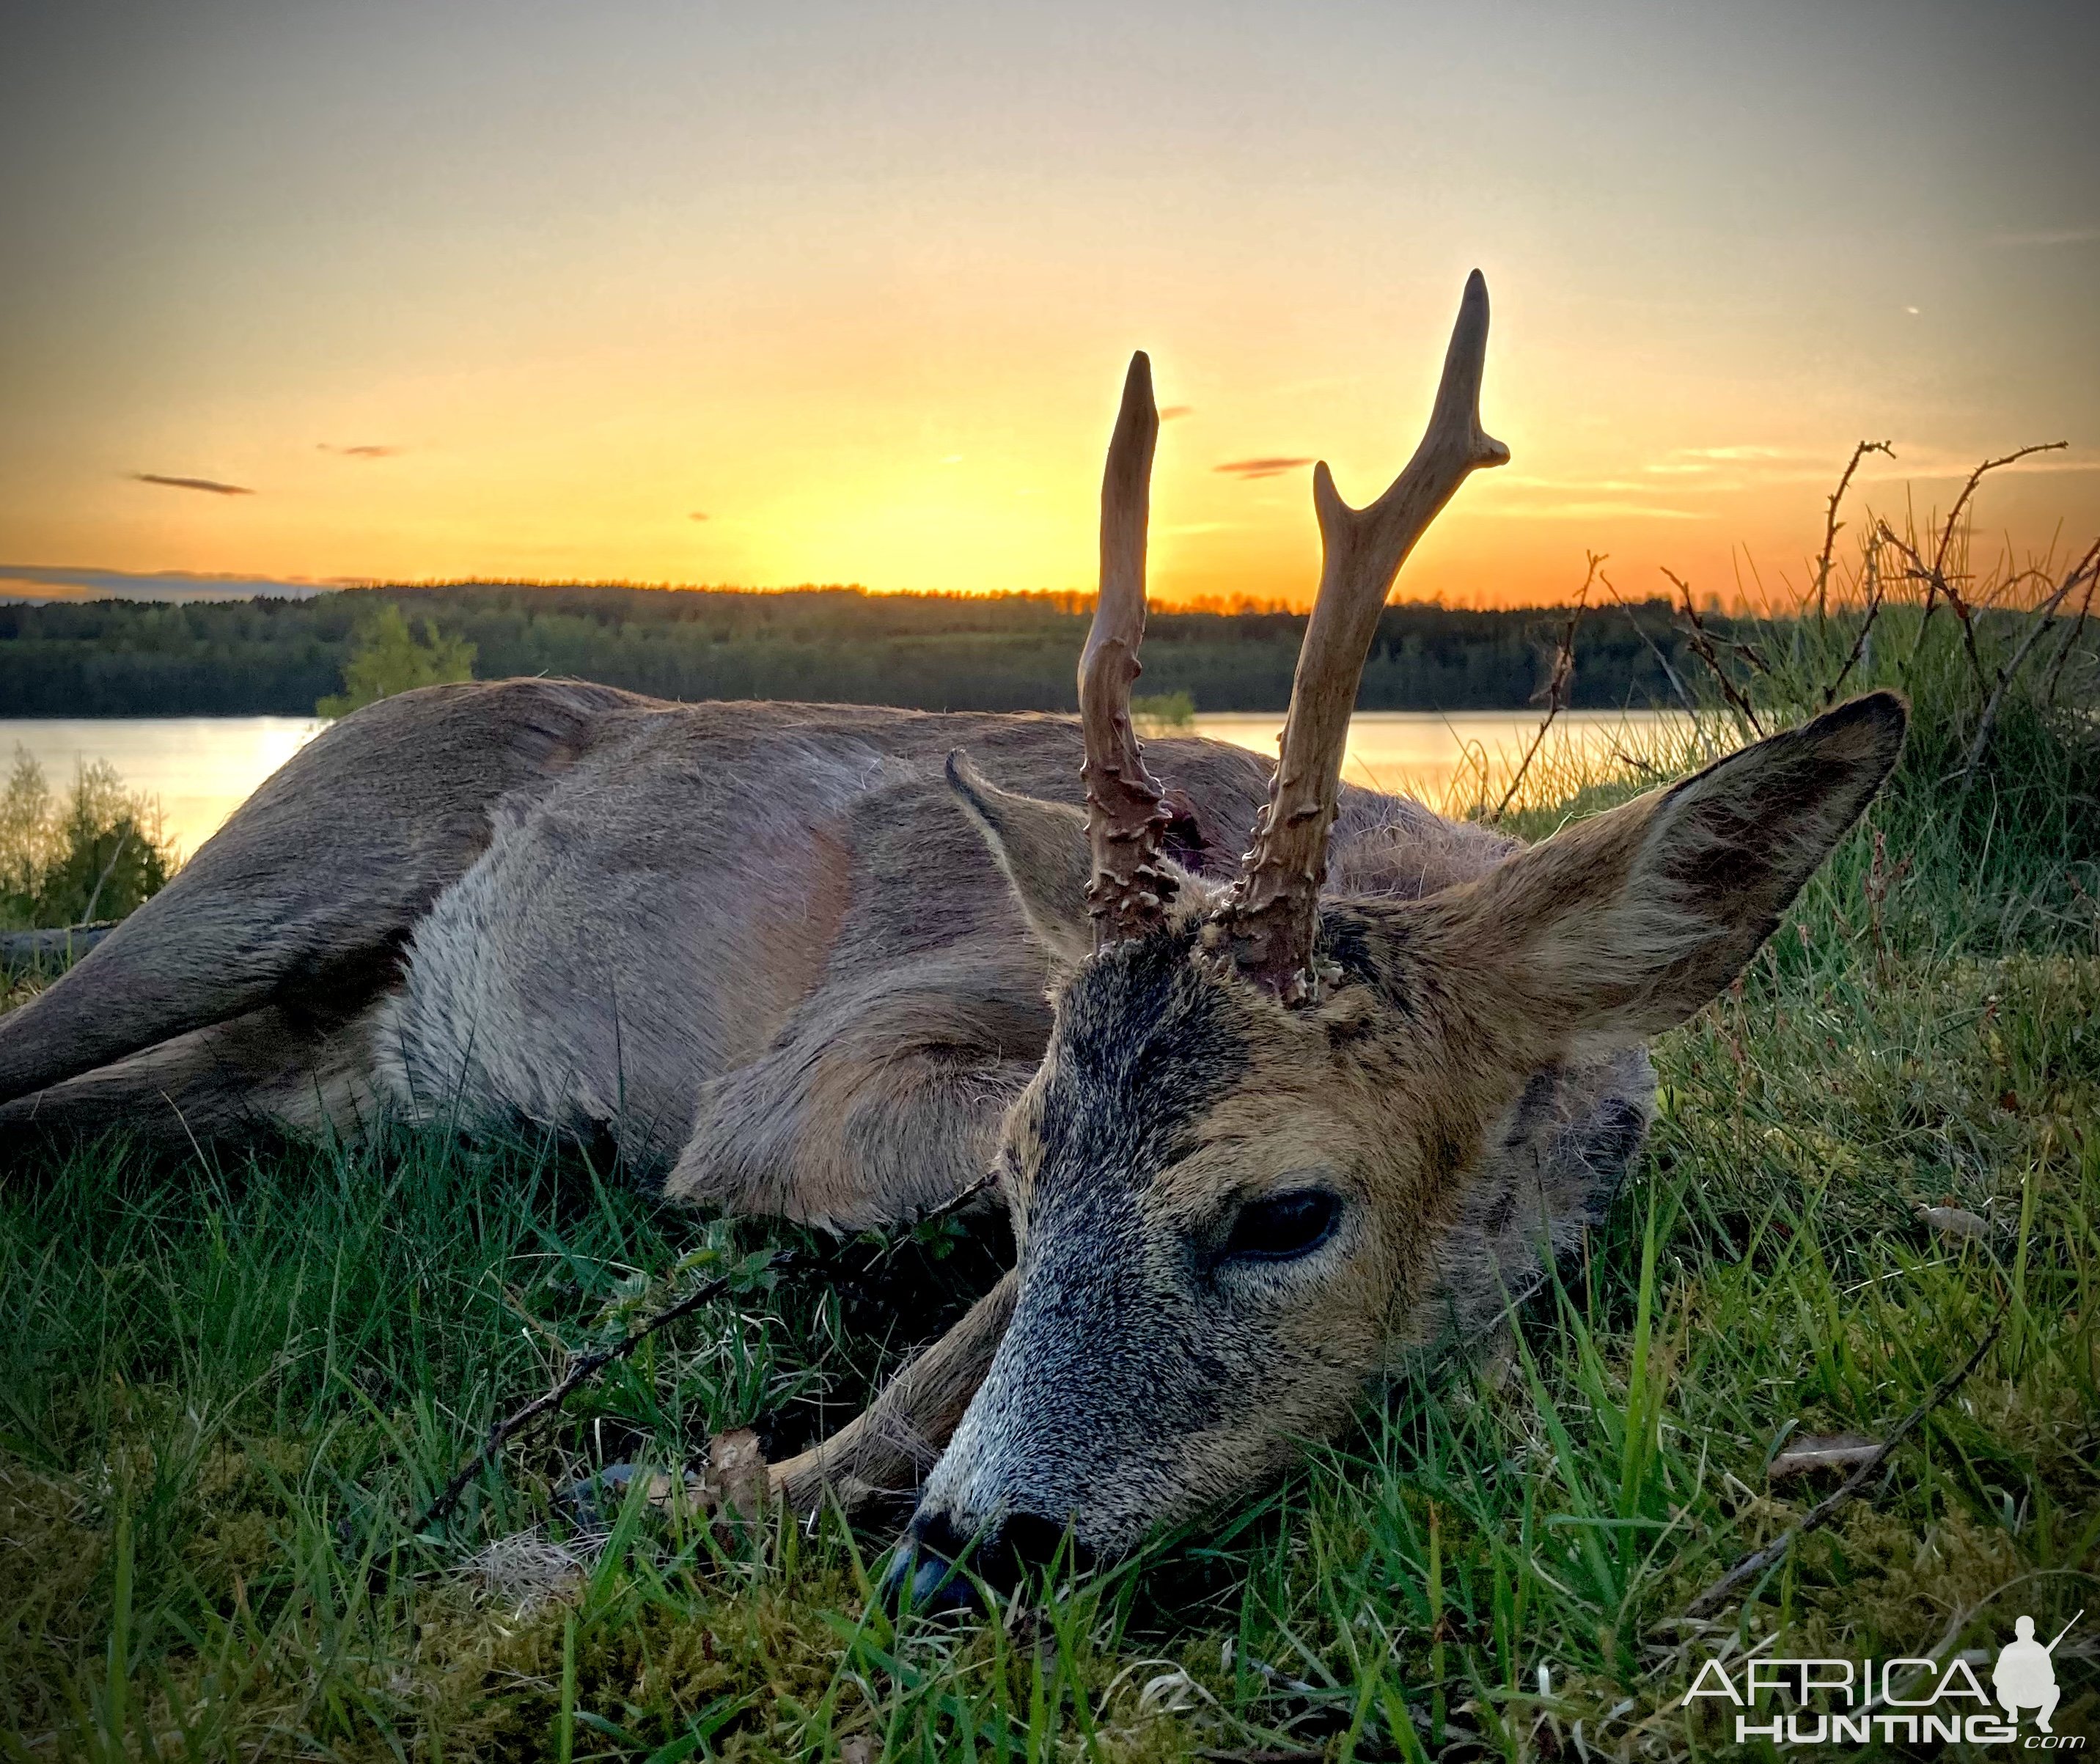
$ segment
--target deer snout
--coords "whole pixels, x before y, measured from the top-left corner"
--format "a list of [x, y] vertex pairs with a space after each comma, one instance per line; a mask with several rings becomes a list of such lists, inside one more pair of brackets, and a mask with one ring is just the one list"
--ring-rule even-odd
[[910, 1523], [882, 1582], [881, 1593], [888, 1603], [929, 1614], [982, 1608], [978, 1582], [995, 1593], [1010, 1592], [1029, 1572], [1061, 1560], [1068, 1567], [1083, 1568], [1088, 1553], [1067, 1534], [1067, 1527], [1039, 1515], [1014, 1512], [973, 1531], [965, 1531], [945, 1510], [922, 1506]]

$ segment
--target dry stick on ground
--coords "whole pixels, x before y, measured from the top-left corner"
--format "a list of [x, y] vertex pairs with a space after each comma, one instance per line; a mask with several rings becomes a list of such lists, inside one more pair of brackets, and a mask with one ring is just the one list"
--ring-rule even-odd
[[1842, 501], [1863, 458], [1870, 452], [1877, 452], [1895, 459], [1890, 440], [1871, 442], [1864, 439], [1859, 442], [1828, 504], [1825, 536], [1818, 563], [1815, 589], [1819, 633], [1824, 625], [1827, 611], [1827, 586], [1832, 569], [1835, 539], [1842, 527], [1838, 517]]
[[1969, 1378], [2000, 1335], [2010, 1312], [2010, 1299], [2001, 1306], [1988, 1333], [1961, 1366], [1939, 1384], [1894, 1430], [1873, 1457], [1862, 1462], [1840, 1487], [1770, 1544], [1741, 1559], [1720, 1579], [1696, 1597], [1685, 1608], [1685, 1617], [1706, 1617], [1723, 1604], [1732, 1591], [1781, 1561], [1798, 1539], [1826, 1525], [1841, 1509], [1861, 1493], [1908, 1435]]
[[1533, 703], [1543, 699], [1547, 708], [1540, 725], [1490, 821], [1499, 821], [1510, 807], [1546, 734], [1564, 706], [1574, 673], [1574, 639], [1586, 609], [1587, 594], [1607, 554], [1588, 553], [1587, 571], [1558, 643], [1549, 680], [1541, 694], [1534, 695]]
[[[539, 1418], [555, 1409], [577, 1387], [608, 1365], [629, 1355], [645, 1339], [721, 1296], [732, 1284], [735, 1275], [723, 1275], [703, 1284], [699, 1289], [657, 1312], [617, 1343], [576, 1356], [563, 1376], [548, 1391], [496, 1423], [475, 1453], [456, 1473], [412, 1525], [412, 1530], [419, 1535], [448, 1517], [469, 1486], [512, 1437]], [[793, 1250], [778, 1252], [767, 1265], [774, 1270], [788, 1265], [796, 1259]]]
[[1959, 795], [1966, 797], [1994, 730], [2005, 693], [2041, 635], [2047, 629], [2055, 611], [2079, 582], [2100, 568], [2100, 540], [2097, 541], [2056, 590], [2034, 610], [2029, 628], [2010, 661], [2000, 670], [1960, 773]]
[[1697, 657], [1705, 664], [1727, 701], [1760, 739], [1766, 733], [1749, 700], [1727, 673], [1701, 618], [1695, 608], [1689, 584], [1665, 567], [1661, 571], [1678, 589], [1682, 598], [1687, 637]]

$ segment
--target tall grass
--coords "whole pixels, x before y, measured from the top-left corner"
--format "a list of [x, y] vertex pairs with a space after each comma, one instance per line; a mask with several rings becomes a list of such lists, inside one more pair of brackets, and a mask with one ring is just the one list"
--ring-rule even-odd
[[[2034, 618], [2032, 581], [1992, 603], [1962, 576], [1968, 621], [1885, 574], [1878, 610], [1863, 553], [1856, 595], [1828, 571], [1823, 615], [1732, 633], [1675, 739], [1602, 768], [1551, 756], [1507, 818], [1534, 835], [1616, 799], [1858, 686], [1903, 687], [1917, 717], [1899, 775], [1732, 993], [1657, 1047], [1658, 1121], [1616, 1210], [1578, 1260], [1475, 1360], [1414, 1371], [1278, 1488], [1094, 1576], [1056, 1581], [984, 1621], [896, 1620], [871, 1594], [896, 1516], [730, 1524], [631, 1491], [581, 1513], [562, 1491], [594, 1464], [690, 1462], [711, 1433], [755, 1423], [776, 1456], [834, 1423], [990, 1277], [1005, 1246], [960, 1221], [844, 1245], [666, 1211], [572, 1152], [430, 1136], [149, 1166], [112, 1144], [18, 1168], [0, 1192], [0, 1720], [9, 1756], [683, 1758], [1657, 1757], [1740, 1754], [1713, 1703], [1682, 1704], [1700, 1661], [1758, 1655], [1988, 1659], [2025, 1612], [2048, 1634], [2100, 1599], [2100, 946], [2090, 637], [2058, 615], [2007, 686], [1974, 766], [1988, 700]], [[702, 1246], [739, 1255], [774, 1246], [798, 1259], [651, 1339], [477, 1481], [456, 1519], [420, 1534], [411, 1519], [492, 1418], [538, 1391]], [[1830, 1484], [1769, 1474], [1788, 1440], [1840, 1429], [1883, 1436], [1927, 1407], [1879, 1484], [1708, 1619], [1684, 1613], [1732, 1563], [1784, 1532]], [[2058, 1648], [2059, 1733], [2100, 1726], [2090, 1619]], [[1927, 1400], [2001, 1318], [2000, 1334], [1953, 1397]], [[1952, 1207], [1967, 1223], [1951, 1234], [1920, 1210]]]

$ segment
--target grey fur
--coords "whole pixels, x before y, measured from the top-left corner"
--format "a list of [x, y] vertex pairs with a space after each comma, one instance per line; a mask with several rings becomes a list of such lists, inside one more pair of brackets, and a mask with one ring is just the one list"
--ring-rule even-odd
[[[90, 1131], [115, 1126], [173, 1144], [277, 1127], [360, 1132], [384, 1115], [617, 1135], [623, 1150], [679, 1199], [851, 1228], [907, 1219], [982, 1182], [1008, 1113], [1045, 1061], [1054, 991], [1074, 962], [1026, 918], [982, 835], [999, 805], [1056, 802], [1077, 840], [1080, 737], [1072, 720], [781, 704], [673, 705], [567, 681], [435, 687], [381, 703], [332, 727], [265, 785], [166, 889], [42, 996], [0, 1021], [0, 1125]], [[1154, 1024], [1100, 995], [1100, 971], [1060, 1007], [1123, 1079], [1074, 1078], [1074, 1131], [1105, 1134], [1024, 1217], [1018, 1316], [931, 1488], [964, 1511], [1088, 1510], [1092, 1541], [1120, 1547], [1154, 1520], [1225, 1490], [1188, 1472], [1187, 1443], [1264, 1396], [1287, 1358], [1251, 1297], [1237, 1308], [1196, 1291], [1136, 1227], [1140, 1183], [1231, 1069], [1231, 1037], [1173, 1048], [1215, 989], [1184, 980], [1184, 1011]], [[1424, 1220], [1431, 1272], [1396, 1345], [1414, 1343], [1420, 1318], [1462, 1338], [1539, 1277], [1541, 1241], [1564, 1248], [1600, 1210], [1637, 1141], [1652, 1079], [1639, 1055], [1542, 1075], [1511, 1113], [1449, 1219]], [[1513, 844], [1396, 798], [1346, 789], [1332, 852], [1335, 882], [1358, 897], [1410, 902], [1493, 868]], [[1178, 853], [1195, 894], [1230, 875], [1268, 786], [1268, 762], [1215, 742], [1155, 742], [1153, 761], [1194, 806]], [[960, 747], [982, 774], [975, 827], [942, 770]], [[1171, 1092], [1130, 1108], [1130, 1060]], [[1077, 861], [1045, 880], [1053, 895], [1084, 883]]]
[[[518, 1119], [571, 1132], [608, 1131], [675, 1197], [853, 1228], [907, 1218], [951, 1199], [982, 1177], [1003, 1112], [1039, 1061], [1048, 1028], [1047, 960], [941, 774], [958, 746], [1009, 789], [1078, 804], [1079, 730], [1070, 719], [766, 703], [677, 706], [577, 682], [524, 681], [427, 689], [381, 702], [330, 728], [265, 784], [163, 891], [41, 997], [0, 1021], [0, 1125], [94, 1131], [117, 1125], [168, 1146], [276, 1125], [360, 1132], [382, 1111], [484, 1124]], [[1195, 803], [1216, 867], [1234, 861], [1267, 786], [1264, 762], [1224, 743], [1175, 739], [1150, 750]], [[1403, 801], [1352, 790], [1344, 814], [1405, 871], [1453, 840], [1488, 858], [1501, 845]], [[1418, 850], [1379, 829], [1419, 831]]]

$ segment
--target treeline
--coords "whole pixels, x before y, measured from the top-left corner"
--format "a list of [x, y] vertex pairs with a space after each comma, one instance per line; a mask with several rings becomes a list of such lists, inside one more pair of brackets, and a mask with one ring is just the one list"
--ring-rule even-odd
[[[884, 595], [832, 588], [765, 593], [479, 584], [342, 591], [308, 599], [170, 605], [125, 602], [0, 606], [0, 717], [311, 714], [318, 700], [338, 691], [360, 622], [382, 600], [474, 649], [477, 676], [570, 675], [673, 699], [763, 698], [890, 703], [930, 709], [1071, 709], [1075, 662], [1090, 612], [1084, 598], [1069, 595]], [[1455, 710], [1524, 706], [1547, 678], [1564, 614], [1551, 608], [1483, 612], [1402, 604], [1383, 615], [1359, 703], [1365, 708]], [[1201, 712], [1273, 710], [1286, 703], [1304, 619], [1286, 612], [1160, 611], [1148, 626], [1143, 693], [1188, 692]], [[1600, 708], [1674, 701], [1661, 656], [1684, 679], [1688, 662], [1665, 602], [1592, 611], [1577, 641], [1573, 704]]]

